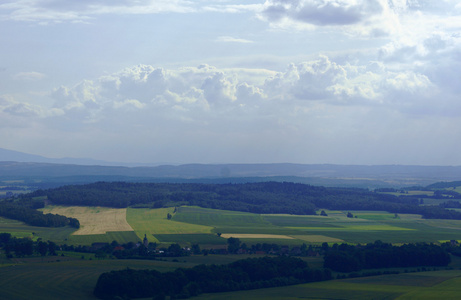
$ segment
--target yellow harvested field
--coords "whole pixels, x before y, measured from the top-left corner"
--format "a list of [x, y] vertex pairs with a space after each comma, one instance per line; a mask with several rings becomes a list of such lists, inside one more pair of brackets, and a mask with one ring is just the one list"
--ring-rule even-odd
[[133, 230], [126, 220], [126, 208], [120, 209], [97, 207], [81, 207], [73, 206], [69, 207], [53, 206], [43, 210], [44, 213], [58, 214], [78, 219], [80, 223], [80, 229], [73, 233], [75, 235], [85, 235], [104, 234], [110, 231], [133, 231]]
[[295, 238], [286, 235], [282, 235], [264, 234], [222, 234], [221, 237], [226, 238], [231, 238], [229, 237], [238, 238], [246, 238], [251, 239], [249, 238], [256, 239], [293, 239]]

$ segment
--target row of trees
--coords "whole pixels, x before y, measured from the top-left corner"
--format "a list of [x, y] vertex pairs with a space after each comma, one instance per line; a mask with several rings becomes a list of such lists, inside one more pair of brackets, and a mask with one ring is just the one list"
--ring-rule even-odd
[[39, 254], [41, 256], [52, 255], [56, 255], [57, 246], [54, 242], [50, 241], [42, 241], [41, 239], [34, 241], [28, 238], [20, 238], [12, 237], [10, 233], [0, 233], [0, 246], [5, 252], [8, 258], [17, 257], [21, 257], [30, 256], [35, 254]]
[[364, 269], [403, 267], [436, 266], [445, 266], [449, 264], [451, 259], [446, 249], [438, 245], [421, 243], [422, 244], [407, 244], [400, 246], [395, 246], [379, 241], [362, 246], [354, 246], [346, 244], [336, 245], [334, 247], [327, 249], [324, 259], [324, 267], [339, 272], [352, 272]]
[[332, 279], [330, 270], [312, 269], [302, 259], [287, 257], [263, 258], [251, 258], [224, 265], [200, 265], [188, 269], [180, 268], [172, 272], [163, 273], [153, 270], [135, 270], [129, 269], [118, 271], [113, 271], [101, 274], [94, 290], [94, 295], [102, 299], [112, 299], [116, 297], [143, 298], [152, 297], [156, 299], [164, 299], [167, 294], [171, 299], [180, 298], [187, 298], [204, 293], [210, 293], [243, 290], [280, 286]]
[[69, 218], [61, 215], [51, 214], [45, 214], [42, 212], [37, 210], [36, 208], [40, 208], [41, 204], [38, 202], [28, 201], [31, 200], [26, 198], [21, 200], [10, 200], [0, 201], [0, 216], [16, 220], [22, 221], [29, 225], [33, 226], [46, 227], [63, 227], [68, 225], [76, 228], [80, 228], [80, 224], [78, 220], [74, 218]]

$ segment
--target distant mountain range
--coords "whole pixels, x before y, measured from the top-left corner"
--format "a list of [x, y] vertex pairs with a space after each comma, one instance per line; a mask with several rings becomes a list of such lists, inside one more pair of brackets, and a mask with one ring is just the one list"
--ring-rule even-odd
[[50, 158], [42, 156], [36, 155], [0, 148], [0, 161], [28, 162], [60, 164], [86, 165], [99, 166], [125, 166], [129, 167], [136, 166], [154, 166], [159, 164], [128, 163], [110, 162], [101, 160], [97, 160], [89, 158]]
[[277, 163], [271, 164], [194, 164], [147, 166], [132, 166], [114, 165], [115, 163], [86, 159], [74, 159], [70, 158], [52, 159], [0, 148], [0, 179], [5, 180], [15, 178], [44, 178], [69, 182], [109, 181], [120, 180], [133, 181], [137, 180], [146, 181], [163, 178], [163, 181], [173, 181], [178, 182], [179, 179], [195, 180], [200, 179], [213, 180], [217, 182], [240, 182], [245, 178], [249, 181], [268, 180], [301, 182], [315, 184], [320, 184], [344, 186], [395, 186], [426, 185], [441, 181], [454, 181], [461, 180], [461, 166], [417, 166], [395, 165], [353, 165]]

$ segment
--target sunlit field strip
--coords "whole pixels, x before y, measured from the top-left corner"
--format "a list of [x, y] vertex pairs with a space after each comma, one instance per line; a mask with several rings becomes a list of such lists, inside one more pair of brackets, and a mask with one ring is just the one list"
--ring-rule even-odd
[[293, 239], [295, 238], [286, 235], [266, 234], [235, 234], [228, 233], [220, 235], [223, 237], [226, 238], [234, 237], [232, 238], [238, 238], [245, 239], [243, 238], [251, 239], [255, 238], [256, 239]]
[[304, 230], [315, 231], [411, 231], [415, 229], [404, 228], [392, 226], [383, 224], [384, 225], [355, 225], [344, 227], [287, 227], [287, 228]]

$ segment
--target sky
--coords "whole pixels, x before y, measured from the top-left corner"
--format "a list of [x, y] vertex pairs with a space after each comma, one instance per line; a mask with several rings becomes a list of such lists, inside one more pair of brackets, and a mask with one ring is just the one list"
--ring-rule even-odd
[[211, 1], [165, 0], [1, 0], [0, 5], [0, 148], [55, 158], [70, 157], [122, 162], [157, 163], [319, 163], [373, 165], [388, 164], [423, 165], [461, 165], [461, 2], [456, 0], [217, 0]]

